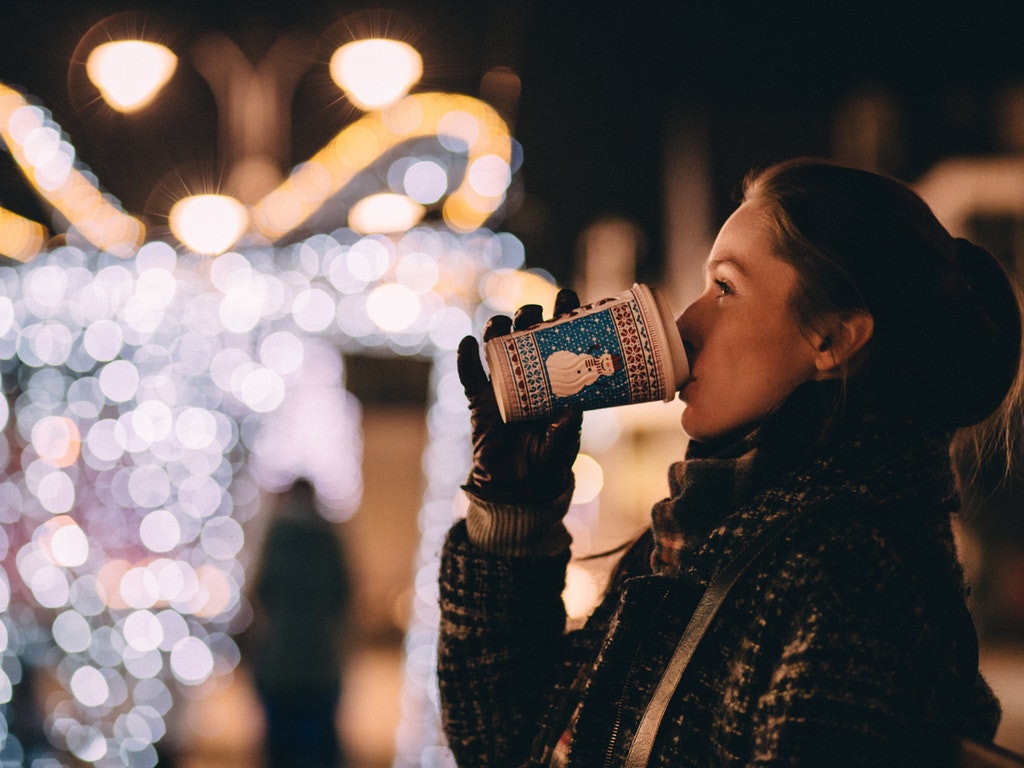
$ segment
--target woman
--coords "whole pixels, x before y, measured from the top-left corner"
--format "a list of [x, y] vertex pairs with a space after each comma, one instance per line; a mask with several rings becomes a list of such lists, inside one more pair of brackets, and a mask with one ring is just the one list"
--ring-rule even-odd
[[[878, 175], [807, 159], [782, 163], [746, 180], [744, 201], [722, 228], [708, 258], [706, 290], [677, 320], [693, 376], [681, 390], [683, 427], [691, 439], [685, 459], [669, 468], [670, 495], [653, 508], [651, 530], [624, 555], [606, 597], [582, 630], [566, 633], [561, 597], [570, 539], [561, 522], [573, 490], [571, 465], [579, 445], [580, 414], [566, 414], [552, 424], [502, 424], [472, 337], [460, 345], [459, 370], [471, 406], [475, 461], [466, 486], [470, 512], [449, 534], [442, 557], [439, 677], [446, 734], [460, 766], [622, 766], [641, 716], [698, 601], [715, 574], [766, 527], [800, 509], [804, 514], [735, 586], [699, 646], [667, 709], [648, 764], [655, 766], [878, 766], [939, 765], [952, 736], [992, 737], [999, 717], [998, 705], [977, 669], [977, 639], [968, 613], [949, 520], [958, 504], [948, 455], [956, 430], [1012, 411], [1022, 356], [1020, 309], [1011, 282], [992, 255], [946, 232], [921, 200], [904, 185]], [[540, 321], [539, 307], [523, 307], [514, 319], [517, 328]], [[484, 338], [509, 332], [513, 322], [494, 317]], [[556, 301], [556, 315], [579, 303], [565, 290]]]

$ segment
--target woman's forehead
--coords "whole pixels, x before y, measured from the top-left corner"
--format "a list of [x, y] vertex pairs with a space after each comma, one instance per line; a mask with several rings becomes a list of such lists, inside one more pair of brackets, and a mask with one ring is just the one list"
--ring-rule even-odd
[[751, 201], [743, 204], [729, 217], [719, 232], [706, 263], [707, 268], [729, 267], [744, 275], [748, 275], [763, 263], [771, 263], [773, 267], [780, 260], [775, 250], [774, 244], [772, 220], [763, 204]]

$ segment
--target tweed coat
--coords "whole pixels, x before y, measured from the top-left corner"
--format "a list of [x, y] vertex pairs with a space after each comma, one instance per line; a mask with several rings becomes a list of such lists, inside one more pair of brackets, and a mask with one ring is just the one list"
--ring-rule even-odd
[[948, 435], [909, 424], [850, 416], [825, 429], [821, 406], [828, 391], [804, 385], [770, 423], [730, 452], [692, 445], [687, 459], [670, 469], [671, 496], [655, 506], [653, 533], [639, 540], [624, 557], [605, 599], [582, 629], [566, 632], [561, 594], [569, 554], [511, 557], [489, 553], [470, 540], [465, 521], [452, 527], [444, 547], [440, 577], [441, 628], [438, 670], [445, 733], [459, 766], [621, 766], [641, 714], [699, 598], [713, 576], [769, 522], [802, 506], [808, 512], [733, 590], [698, 649], [667, 712], [651, 758], [651, 766], [884, 766], [941, 765], [951, 735], [990, 739], [999, 719], [998, 705], [978, 671], [976, 636], [968, 611], [949, 518], [956, 504], [948, 457]]

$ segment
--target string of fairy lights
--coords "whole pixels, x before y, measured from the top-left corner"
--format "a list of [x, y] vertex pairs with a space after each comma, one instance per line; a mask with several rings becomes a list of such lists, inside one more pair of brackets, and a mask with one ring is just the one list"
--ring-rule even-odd
[[[0, 762], [53, 768], [69, 755], [77, 765], [154, 767], [176, 703], [228, 683], [242, 659], [233, 637], [249, 620], [245, 581], [264, 492], [282, 490], [300, 474], [313, 480], [326, 517], [342, 522], [359, 509], [362, 489], [361, 406], [344, 387], [344, 354], [415, 355], [432, 361], [414, 596], [406, 636], [402, 714], [396, 741], [396, 766], [450, 765], [440, 732], [434, 665], [437, 625], [437, 557], [445, 532], [459, 513], [471, 436], [453, 354], [462, 336], [479, 332], [488, 317], [528, 302], [551, 306], [555, 289], [549, 275], [525, 268], [524, 248], [516, 237], [483, 226], [505, 200], [521, 158], [498, 113], [482, 101], [453, 93], [403, 94], [419, 74], [417, 53], [410, 79], [398, 90], [349, 97], [367, 111], [251, 207], [224, 195], [195, 195], [181, 200], [168, 214], [177, 243], [153, 235], [101, 187], [47, 109], [0, 82], [0, 141], [65, 233], [59, 245], [49, 246], [45, 227], [0, 207], [0, 330], [0, 464], [7, 469], [0, 482]], [[11, 712], [25, 696], [43, 697], [42, 738], [12, 732]], [[42, 693], [26, 683], [36, 670], [46, 670]], [[136, 109], [141, 95], [130, 81], [122, 95]], [[168, 52], [146, 43], [145, 55], [167, 59]], [[367, 64], [337, 55], [339, 69]], [[122, 51], [106, 43], [97, 49], [118, 57]], [[367, 193], [368, 173], [380, 189]]]
[[[436, 552], [440, 533], [452, 522], [455, 490], [465, 467], [467, 433], [451, 427], [464, 422], [465, 406], [450, 359], [460, 337], [480, 325], [480, 318], [506, 308], [509, 281], [523, 262], [518, 240], [484, 230], [465, 235], [419, 227], [398, 238], [365, 237], [345, 228], [277, 251], [228, 252], [208, 263], [182, 263], [167, 243], [149, 242], [131, 259], [64, 246], [22, 265], [0, 268], [0, 358], [11, 401], [0, 446], [10, 470], [0, 485], [4, 670], [0, 685], [8, 700], [25, 658], [55, 669], [65, 697], [48, 714], [47, 733], [53, 744], [94, 765], [155, 765], [155, 743], [163, 736], [175, 689], [231, 673], [240, 659], [230, 631], [244, 613], [245, 534], [258, 510], [260, 488], [276, 488], [299, 471], [292, 443], [283, 443], [276, 416], [296, 402], [316, 407], [318, 434], [337, 435], [303, 460], [302, 472], [310, 475], [336, 520], [346, 519], [357, 507], [361, 487], [359, 408], [340, 386], [341, 351], [362, 349], [431, 356], [435, 361], [430, 448], [424, 462], [428, 487], [420, 517], [424, 552]], [[431, 562], [425, 555], [417, 581], [416, 613], [407, 640], [411, 697], [432, 704], [426, 660], [433, 655]], [[319, 383], [328, 390], [320, 404], [292, 394]], [[52, 635], [52, 644], [31, 648], [41, 635]], [[476, 289], [472, 292], [438, 291], [444, 285]], [[436, 265], [424, 278], [423, 258]], [[7, 738], [4, 757], [16, 746]]]

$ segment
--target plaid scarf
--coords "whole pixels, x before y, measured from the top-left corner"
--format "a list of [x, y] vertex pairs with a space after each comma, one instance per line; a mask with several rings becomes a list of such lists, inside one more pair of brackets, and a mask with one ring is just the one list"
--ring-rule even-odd
[[685, 564], [694, 560], [683, 555], [695, 551], [724, 518], [750, 499], [765, 480], [778, 481], [778, 476], [770, 477], [773, 468], [784, 471], [793, 467], [797, 459], [824, 438], [836, 424], [834, 417], [842, 394], [836, 382], [808, 382], [797, 388], [780, 408], [755, 430], [737, 440], [712, 443], [690, 442], [684, 461], [674, 463], [669, 470], [670, 497], [655, 504], [652, 511], [654, 547], [651, 557], [652, 571], [657, 574], [675, 576], [688, 575], [699, 580], [699, 575], [690, 571]]
[[698, 575], [685, 572], [682, 553], [694, 550], [727, 515], [736, 508], [739, 502], [748, 496], [758, 456], [761, 431], [757, 430], [714, 456], [699, 458], [692, 443], [687, 460], [674, 463], [669, 470], [669, 484], [671, 496], [655, 504], [652, 510], [654, 548], [651, 555], [652, 572], [661, 575]]
[[[859, 497], [886, 507], [919, 493], [933, 501], [945, 497], [943, 505], [949, 512], [957, 506], [948, 473], [947, 436], [914, 425], [865, 417], [855, 392], [842, 390], [839, 382], [809, 382], [797, 388], [785, 403], [758, 428], [734, 442], [714, 445], [691, 442], [684, 461], [674, 463], [669, 470], [670, 496], [655, 504], [652, 511], [654, 545], [650, 563], [655, 574], [689, 577], [704, 583], [709, 574], [696, 572], [700, 550], [728, 516], [738, 509], [752, 504], [764, 513], [820, 498]], [[922, 477], [920, 487], [907, 487], [905, 473], [909, 468], [946, 467], [941, 477]], [[758, 495], [764, 492], [776, 498], [774, 502]], [[871, 477], [870, 487], [863, 482]]]

